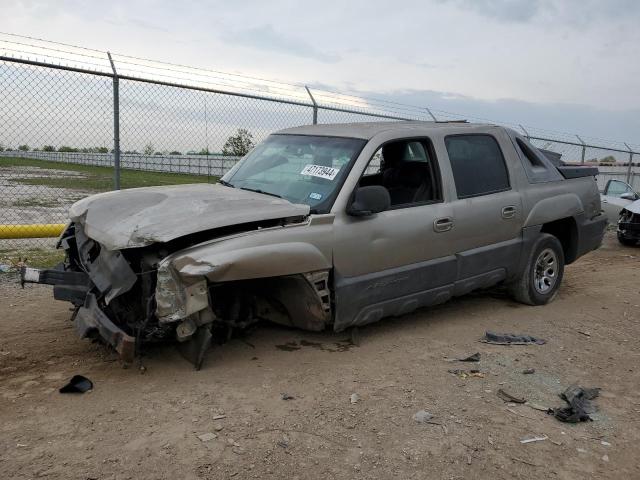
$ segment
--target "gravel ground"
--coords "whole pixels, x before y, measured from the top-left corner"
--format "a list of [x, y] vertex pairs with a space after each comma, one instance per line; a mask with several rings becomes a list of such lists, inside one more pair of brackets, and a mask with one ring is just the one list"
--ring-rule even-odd
[[[640, 334], [640, 249], [619, 247], [609, 235], [604, 246], [568, 268], [558, 299], [546, 307], [528, 307], [513, 302], [497, 291], [480, 293], [361, 329], [359, 346], [350, 345], [345, 334], [309, 333], [266, 325], [209, 352], [203, 370], [196, 372], [169, 346], [153, 348], [144, 360], [146, 374], [135, 368], [123, 369], [114, 355], [102, 346], [75, 338], [67, 305], [53, 300], [47, 287], [34, 286], [21, 290], [4, 275], [0, 287], [0, 471], [3, 478], [99, 479], [332, 478], [543, 479], [640, 479], [640, 356], [637, 345]], [[562, 406], [558, 393], [571, 384], [602, 388], [593, 422], [566, 424], [530, 406]], [[544, 346], [496, 346], [478, 342], [486, 330], [531, 334], [548, 340]], [[83, 395], [61, 395], [57, 389], [76, 373], [92, 378], [95, 390]], [[528, 400], [530, 405], [508, 404], [496, 395], [499, 388]], [[481, 362], [472, 364], [446, 361], [479, 351]], [[479, 368], [481, 376], [459, 377], [447, 370]], [[434, 415], [429, 423], [417, 423], [412, 416], [422, 409]], [[531, 437], [547, 437], [542, 442], [520, 443]], [[521, 373], [531, 367], [534, 374]]]

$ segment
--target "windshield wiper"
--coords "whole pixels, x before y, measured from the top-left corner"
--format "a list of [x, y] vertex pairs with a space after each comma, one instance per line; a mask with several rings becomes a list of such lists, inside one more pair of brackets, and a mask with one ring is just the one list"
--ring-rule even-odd
[[241, 190], [244, 190], [253, 192], [267, 195], [279, 198], [283, 198], [283, 197], [279, 195], [274, 193], [268, 192], [258, 189], [253, 189], [245, 187], [240, 187]]
[[217, 182], [224, 186], [230, 187], [231, 188], [235, 188], [235, 186], [228, 182], [221, 179]]

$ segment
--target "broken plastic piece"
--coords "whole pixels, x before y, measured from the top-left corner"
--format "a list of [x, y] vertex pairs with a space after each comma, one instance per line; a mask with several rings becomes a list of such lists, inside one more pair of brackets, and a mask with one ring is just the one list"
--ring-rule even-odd
[[85, 377], [81, 375], [74, 375], [71, 379], [67, 384], [59, 389], [59, 393], [84, 393], [92, 389], [93, 385], [92, 381]]
[[484, 337], [481, 341], [492, 344], [505, 345], [523, 345], [536, 344], [541, 345], [546, 343], [546, 340], [527, 335], [502, 334], [486, 331]]
[[516, 397], [506, 392], [502, 389], [498, 389], [497, 394], [500, 398], [506, 402], [510, 402], [522, 404], [526, 402], [526, 399], [522, 398]]

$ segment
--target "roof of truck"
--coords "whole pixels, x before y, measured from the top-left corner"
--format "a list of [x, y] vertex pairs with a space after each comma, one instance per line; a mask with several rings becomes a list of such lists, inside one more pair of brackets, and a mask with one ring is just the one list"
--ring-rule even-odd
[[479, 127], [496, 126], [491, 124], [469, 123], [463, 121], [449, 122], [417, 121], [382, 121], [380, 122], [371, 122], [309, 125], [284, 129], [276, 132], [276, 134], [329, 136], [353, 138], [369, 139], [382, 132], [394, 130], [423, 129], [460, 128], [475, 128]]

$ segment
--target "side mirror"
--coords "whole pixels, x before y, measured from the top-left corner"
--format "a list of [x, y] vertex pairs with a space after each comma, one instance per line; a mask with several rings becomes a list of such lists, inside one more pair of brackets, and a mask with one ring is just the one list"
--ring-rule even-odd
[[636, 193], [630, 192], [629, 192], [622, 194], [619, 198], [621, 199], [634, 201], [638, 199], [638, 195]]
[[346, 212], [352, 216], [369, 216], [389, 209], [391, 202], [389, 192], [385, 187], [377, 185], [358, 187], [354, 194], [353, 200]]

